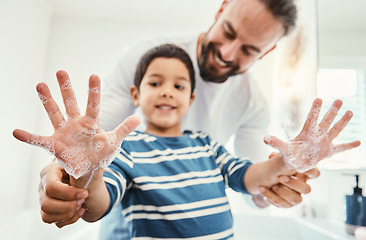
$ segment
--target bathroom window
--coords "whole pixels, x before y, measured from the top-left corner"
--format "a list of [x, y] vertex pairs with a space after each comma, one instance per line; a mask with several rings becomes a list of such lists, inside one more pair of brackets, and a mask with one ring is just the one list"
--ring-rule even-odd
[[[318, 73], [317, 86], [317, 96], [323, 99], [323, 108], [328, 110], [335, 99], [339, 99], [343, 101], [343, 105], [335, 121], [338, 121], [347, 109], [353, 111], [354, 115], [352, 119], [347, 126], [334, 142], [336, 143], [348, 142], [356, 140], [361, 140], [362, 144], [358, 149], [338, 154], [326, 161], [325, 161], [324, 165], [331, 168], [353, 168], [366, 167], [366, 97], [365, 93], [366, 87], [364, 73], [362, 70], [354, 69], [320, 69]], [[324, 116], [325, 110], [320, 113], [320, 119]]]

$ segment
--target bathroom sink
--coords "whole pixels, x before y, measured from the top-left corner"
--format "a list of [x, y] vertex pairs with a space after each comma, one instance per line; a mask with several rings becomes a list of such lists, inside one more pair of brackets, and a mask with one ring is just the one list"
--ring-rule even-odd
[[298, 218], [277, 217], [258, 215], [234, 214], [234, 225], [235, 239], [240, 240], [250, 239], [251, 240], [326, 240], [354, 240], [353, 236], [346, 233], [344, 224], [342, 223], [328, 221], [316, 219], [309, 220]]
[[[275, 217], [269, 216], [241, 214], [234, 214], [234, 231], [236, 240], [354, 240], [353, 236], [347, 234], [343, 223], [324, 221], [316, 219], [310, 221], [298, 218]], [[24, 212], [10, 221], [4, 226], [0, 226], [0, 239], [9, 240], [22, 240], [26, 239], [49, 240], [49, 239], [56, 240], [78, 240], [83, 239], [98, 240], [99, 223], [87, 223], [81, 220], [75, 224], [59, 229], [53, 224], [45, 224], [41, 219], [40, 214], [38, 209]]]
[[54, 224], [47, 224], [42, 221], [40, 214], [39, 209], [34, 210], [29, 210], [24, 212], [17, 216], [13, 219], [9, 220], [5, 226], [0, 226], [0, 239], [3, 240], [51, 240], [79, 240], [83, 239], [94, 240], [98, 240], [99, 223], [88, 223], [81, 220], [74, 224], [61, 229], [57, 228]]

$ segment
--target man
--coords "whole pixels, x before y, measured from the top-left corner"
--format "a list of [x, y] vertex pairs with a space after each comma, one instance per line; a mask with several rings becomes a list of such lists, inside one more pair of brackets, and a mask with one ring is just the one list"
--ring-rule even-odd
[[[268, 108], [262, 95], [255, 83], [246, 72], [252, 64], [274, 49], [277, 42], [295, 27], [296, 17], [296, 8], [292, 0], [233, 0], [224, 1], [216, 16], [216, 21], [208, 32], [195, 35], [177, 36], [159, 36], [139, 42], [127, 50], [120, 60], [114, 72], [107, 78], [103, 80], [101, 119], [102, 127], [106, 130], [111, 130], [136, 110], [130, 98], [129, 89], [133, 82], [136, 65], [142, 54], [152, 47], [166, 43], [173, 43], [184, 49], [192, 59], [197, 75], [196, 99], [183, 122], [183, 129], [200, 130], [207, 132], [215, 139], [225, 145], [231, 135], [235, 135], [234, 144], [234, 150], [237, 156], [249, 156], [253, 162], [266, 160], [263, 141], [269, 121]], [[87, 196], [87, 192], [68, 185], [61, 182], [63, 177], [68, 177], [57, 164], [53, 163], [45, 168], [41, 174], [40, 200], [43, 220], [50, 223], [54, 222], [60, 227], [73, 223], [85, 212], [81, 204]], [[267, 198], [269, 202], [279, 207], [290, 207], [301, 202], [301, 194], [310, 192], [310, 188], [306, 183], [307, 178], [319, 176], [319, 172], [316, 169], [304, 174], [297, 174], [290, 178], [279, 179], [282, 184], [270, 189], [264, 188], [261, 196], [254, 197], [254, 202], [260, 206], [268, 206], [267, 202], [263, 199], [262, 195]], [[54, 212], [52, 206], [61, 204], [58, 199], [67, 200], [69, 203], [61, 203], [65, 211], [61, 212]], [[61, 222], [58, 220], [66, 218], [70, 220]], [[113, 222], [119, 221], [113, 218]]]

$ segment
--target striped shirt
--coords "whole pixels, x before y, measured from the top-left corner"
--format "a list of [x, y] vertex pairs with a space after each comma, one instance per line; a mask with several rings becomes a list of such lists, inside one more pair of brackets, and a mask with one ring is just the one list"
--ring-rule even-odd
[[245, 172], [251, 163], [247, 160], [240, 159], [231, 155], [220, 145], [205, 133], [185, 131], [182, 137], [159, 137], [136, 131], [128, 136], [123, 142], [116, 158], [104, 173], [104, 177], [111, 201], [107, 214], [114, 205], [122, 203], [124, 215], [131, 228], [132, 239], [189, 239], [193, 240], [208, 239], [233, 239], [233, 221], [225, 190], [227, 186], [236, 191], [247, 193], [243, 180]]

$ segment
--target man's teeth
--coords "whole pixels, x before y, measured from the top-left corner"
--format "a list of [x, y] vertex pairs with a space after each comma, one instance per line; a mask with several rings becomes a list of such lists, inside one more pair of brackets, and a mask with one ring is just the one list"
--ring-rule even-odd
[[226, 67], [225, 61], [224, 63], [216, 54], [214, 56], [215, 60], [220, 66], [225, 67]]

